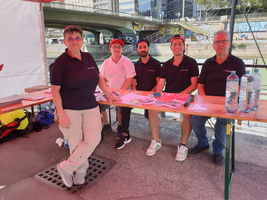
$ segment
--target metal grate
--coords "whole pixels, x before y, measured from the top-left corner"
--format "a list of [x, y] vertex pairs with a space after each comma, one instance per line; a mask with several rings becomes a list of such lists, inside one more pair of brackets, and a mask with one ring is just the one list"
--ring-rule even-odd
[[36, 174], [34, 177], [40, 180], [52, 185], [63, 189], [69, 192], [74, 194], [78, 194], [82, 192], [86, 187], [86, 186], [91, 185], [102, 175], [108, 171], [114, 164], [115, 163], [111, 161], [109, 162], [101, 158], [91, 155], [88, 160], [89, 160], [89, 167], [87, 170], [87, 174], [85, 179], [85, 183], [82, 185], [77, 186], [73, 186], [70, 188], [66, 187], [62, 181], [56, 167], [58, 163], [62, 162], [62, 161], [68, 159], [66, 158], [62, 159], [62, 160], [46, 169]]

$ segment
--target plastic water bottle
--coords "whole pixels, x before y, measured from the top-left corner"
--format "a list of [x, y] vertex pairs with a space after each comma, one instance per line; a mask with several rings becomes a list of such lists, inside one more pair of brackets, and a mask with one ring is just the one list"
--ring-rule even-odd
[[257, 110], [259, 106], [260, 95], [261, 89], [262, 77], [260, 73], [259, 74], [259, 69], [255, 69], [253, 74], [252, 74], [254, 79], [253, 84], [252, 102], [252, 105], [250, 109], [253, 110]]
[[67, 149], [69, 149], [68, 141], [64, 136], [64, 147]]
[[52, 102], [49, 102], [39, 105], [37, 109], [38, 109], [38, 111], [44, 110], [45, 112], [45, 110], [54, 112], [55, 110], [55, 104]]
[[240, 95], [239, 98], [239, 111], [246, 113], [249, 113], [251, 105], [252, 105], [252, 100], [253, 82], [253, 77], [250, 73], [250, 71], [246, 71], [246, 74], [241, 77]]
[[239, 81], [239, 77], [236, 75], [236, 71], [231, 71], [231, 74], [227, 77], [226, 84], [225, 102], [225, 108], [226, 112], [231, 113], [232, 113], [236, 112], [237, 108], [238, 92]]

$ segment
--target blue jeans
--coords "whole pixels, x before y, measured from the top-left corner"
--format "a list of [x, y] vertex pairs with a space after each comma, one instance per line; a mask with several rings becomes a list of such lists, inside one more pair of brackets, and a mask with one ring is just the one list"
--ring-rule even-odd
[[[202, 147], [206, 147], [209, 145], [207, 135], [206, 137], [207, 133], [205, 126], [206, 121], [211, 117], [197, 116], [192, 116], [191, 118], [191, 122], [192, 128], [195, 133], [198, 140], [197, 146]], [[225, 145], [226, 137], [226, 131], [227, 119], [221, 118], [217, 118], [217, 120], [215, 124], [215, 130], [216, 134], [215, 135], [215, 139], [212, 145], [213, 145], [213, 151], [215, 154], [219, 154], [222, 153], [223, 150]]]

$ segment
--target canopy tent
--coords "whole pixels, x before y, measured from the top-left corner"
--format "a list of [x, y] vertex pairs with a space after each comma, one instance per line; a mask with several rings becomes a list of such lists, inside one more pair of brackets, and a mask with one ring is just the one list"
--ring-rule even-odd
[[0, 36], [0, 64], [4, 64], [2, 71], [0, 73], [0, 98], [14, 94], [20, 94], [24, 93], [24, 88], [31, 87], [35, 85], [47, 85], [46, 54], [44, 38], [44, 27], [42, 6], [42, 2], [55, 1], [53, 0], [10, 0], [6, 1], [2, 1], [0, 5], [0, 23], [1, 27]]
[[[0, 98], [3, 97], [14, 94], [20, 94], [24, 93], [24, 88], [31, 87], [35, 85], [48, 85], [46, 62], [46, 49], [44, 37], [44, 27], [42, 2], [56, 1], [56, 0], [8, 0], [0, 3], [0, 23], [1, 27], [0, 36], [0, 67], [4, 64], [2, 71], [0, 71]], [[234, 18], [235, 20], [235, 9], [238, 0], [231, 0], [232, 6], [230, 29], [231, 41], [232, 41]], [[63, 2], [65, 0], [57, 0], [58, 1]]]

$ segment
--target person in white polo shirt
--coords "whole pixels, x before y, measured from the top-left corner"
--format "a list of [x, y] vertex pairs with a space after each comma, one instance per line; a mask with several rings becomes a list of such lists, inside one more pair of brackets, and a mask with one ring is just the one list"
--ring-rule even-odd
[[[133, 81], [133, 77], [136, 75], [135, 68], [131, 60], [122, 55], [123, 48], [124, 42], [121, 40], [117, 39], [113, 39], [110, 43], [109, 48], [111, 53], [112, 53], [111, 57], [105, 60], [102, 65], [100, 69], [100, 73], [108, 87], [112, 89], [128, 89], [131, 85]], [[104, 136], [112, 132], [114, 132], [113, 131], [110, 124], [109, 124], [107, 115], [106, 110], [108, 107], [108, 105], [101, 105], [101, 111], [103, 123], [102, 133]], [[121, 117], [121, 109], [120, 107], [116, 107], [118, 123], [118, 127], [117, 130], [118, 134], [118, 138], [120, 138], [121, 134], [121, 124], [122, 126]]]

